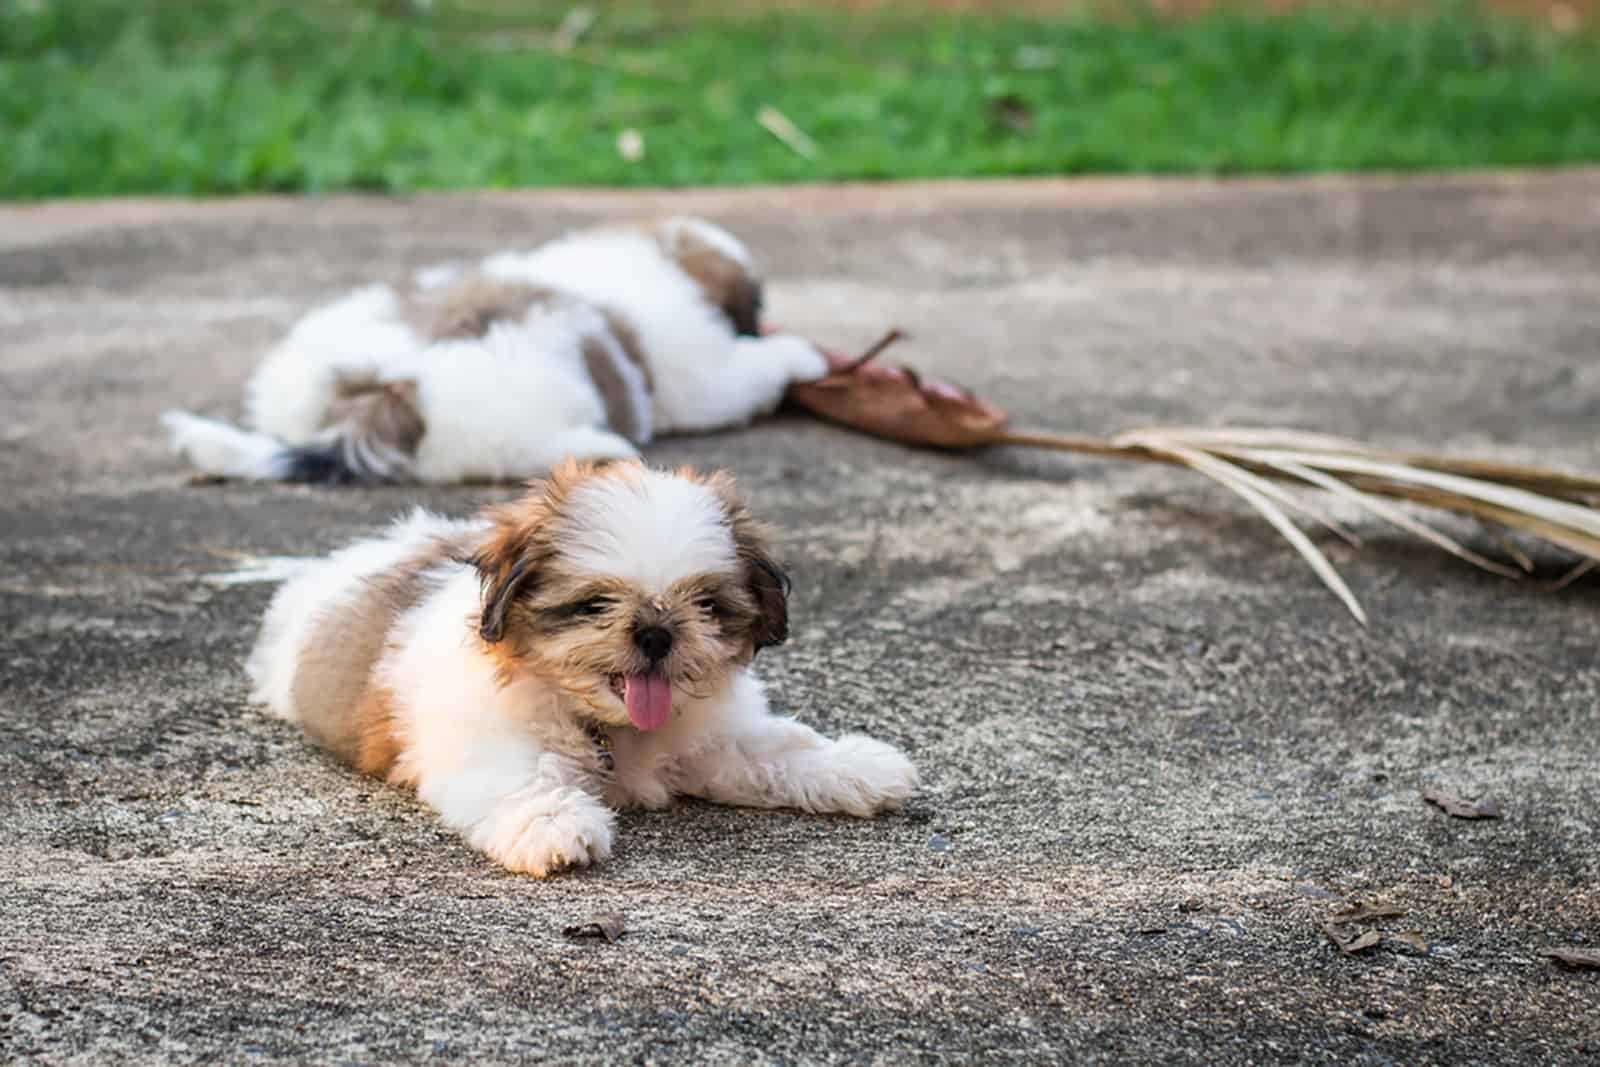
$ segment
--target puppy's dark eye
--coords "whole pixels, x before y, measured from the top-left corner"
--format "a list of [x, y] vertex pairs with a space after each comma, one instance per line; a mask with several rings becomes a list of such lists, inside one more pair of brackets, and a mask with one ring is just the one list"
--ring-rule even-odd
[[712, 596], [700, 597], [696, 602], [696, 607], [704, 614], [708, 614], [714, 617], [720, 617], [724, 610], [723, 606], [717, 598]]
[[594, 597], [573, 605], [569, 608], [571, 615], [586, 617], [598, 616], [608, 610], [614, 602], [608, 597]]

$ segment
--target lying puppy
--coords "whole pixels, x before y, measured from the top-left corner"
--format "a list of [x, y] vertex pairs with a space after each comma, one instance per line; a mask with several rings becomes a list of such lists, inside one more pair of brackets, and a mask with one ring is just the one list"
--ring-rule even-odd
[[563, 238], [529, 253], [500, 253], [469, 269], [450, 267], [420, 271], [409, 286], [371, 285], [305, 317], [259, 367], [247, 387], [247, 420], [255, 433], [177, 411], [163, 416], [175, 448], [206, 474], [249, 479], [341, 483], [493, 481], [541, 476], [563, 458], [629, 458], [656, 434], [730, 427], [775, 409], [789, 383], [822, 377], [826, 360], [812, 344], [792, 335], [759, 336], [761, 285], [747, 249], [729, 233], [700, 219], [672, 218], [649, 225], [602, 228]]
[[248, 666], [257, 699], [362, 771], [410, 786], [472, 845], [511, 869], [536, 875], [604, 859], [611, 852], [615, 808], [663, 808], [678, 794], [724, 803], [867, 816], [899, 805], [916, 788], [917, 772], [900, 750], [861, 735], [829, 740], [792, 719], [773, 716], [750, 662], [756, 653], [787, 638], [787, 578], [770, 557], [764, 534], [722, 475], [667, 474], [630, 463], [563, 464], [526, 498], [463, 522], [418, 512], [379, 538], [358, 542], [294, 577], [275, 596]]

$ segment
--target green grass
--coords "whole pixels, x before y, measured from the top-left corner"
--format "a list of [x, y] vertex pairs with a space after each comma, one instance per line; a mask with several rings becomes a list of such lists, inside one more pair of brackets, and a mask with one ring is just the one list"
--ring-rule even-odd
[[[1561, 163], [1600, 160], [1600, 33], [1560, 35], [1460, 7], [1394, 17], [1318, 10], [1270, 19], [1228, 12], [1193, 21], [900, 16], [774, 15], [749, 17], [605, 11], [574, 53], [560, 54], [542, 44], [567, 6], [316, 0], [286, 6], [251, 0], [13, 0], [0, 4], [0, 196], [12, 198], [139, 193], [211, 194], [266, 190], [412, 189], [595, 183], [628, 185], [1104, 172], [1275, 172]], [[763, 104], [777, 107], [821, 146], [816, 159], [804, 159], [753, 121]], [[647, 154], [633, 164], [618, 155], [617, 135], [629, 127], [643, 134]]]

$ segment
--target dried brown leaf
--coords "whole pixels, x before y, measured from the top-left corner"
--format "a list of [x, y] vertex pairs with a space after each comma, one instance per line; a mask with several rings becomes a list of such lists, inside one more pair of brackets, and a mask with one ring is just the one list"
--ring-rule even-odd
[[853, 359], [826, 352], [832, 373], [816, 382], [791, 384], [787, 394], [789, 401], [820, 417], [875, 436], [908, 444], [950, 449], [963, 449], [995, 444], [1007, 421], [1007, 413], [957, 386], [934, 379], [924, 380], [908, 368], [891, 368], [871, 365], [869, 360], [900, 334], [894, 330], [864, 356]]
[[594, 916], [584, 922], [564, 927], [562, 932], [567, 937], [577, 939], [602, 938], [609, 943], [617, 941], [625, 932], [625, 920], [619, 912], [605, 912]]
[[1367, 930], [1353, 940], [1346, 943], [1340, 943], [1341, 950], [1347, 954], [1353, 955], [1374, 947], [1381, 943], [1382, 937], [1377, 931]]
[[1421, 795], [1423, 800], [1439, 808], [1452, 817], [1464, 819], [1499, 819], [1502, 813], [1496, 800], [1486, 798], [1472, 803], [1452, 794], [1437, 790], [1423, 790]]
[[1357, 901], [1343, 906], [1327, 916], [1328, 923], [1345, 924], [1381, 919], [1404, 917], [1407, 913], [1402, 909], [1392, 905], [1373, 904]]
[[1544, 950], [1541, 954], [1567, 967], [1576, 968], [1600, 969], [1600, 949], [1589, 949], [1573, 947], [1560, 947], [1552, 949]]
[[1324, 922], [1321, 927], [1323, 933], [1346, 955], [1356, 955], [1372, 948], [1381, 943], [1383, 937], [1376, 930], [1366, 930], [1359, 933], [1332, 922]]

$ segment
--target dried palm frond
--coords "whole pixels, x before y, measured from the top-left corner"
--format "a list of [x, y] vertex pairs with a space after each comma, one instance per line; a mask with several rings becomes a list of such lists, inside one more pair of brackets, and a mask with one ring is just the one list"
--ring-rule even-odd
[[868, 433], [907, 443], [948, 449], [1017, 446], [1185, 466], [1237, 494], [1283, 535], [1360, 622], [1368, 621], [1362, 607], [1329, 560], [1291, 519], [1289, 511], [1304, 513], [1355, 545], [1359, 540], [1293, 489], [1312, 489], [1360, 509], [1485, 570], [1515, 579], [1531, 571], [1531, 561], [1508, 540], [1512, 564], [1497, 562], [1469, 548], [1389, 501], [1398, 500], [1458, 513], [1545, 541], [1577, 554], [1581, 560], [1555, 587], [1568, 584], [1600, 563], [1600, 477], [1507, 463], [1382, 449], [1338, 437], [1281, 429], [1150, 428], [1125, 432], [1109, 438], [1008, 428], [1006, 412], [949, 383], [921, 380], [911, 369], [868, 366], [871, 360], [903, 334], [895, 330], [855, 360], [829, 354], [833, 372], [822, 380], [791, 387], [790, 399], [815, 414]]

